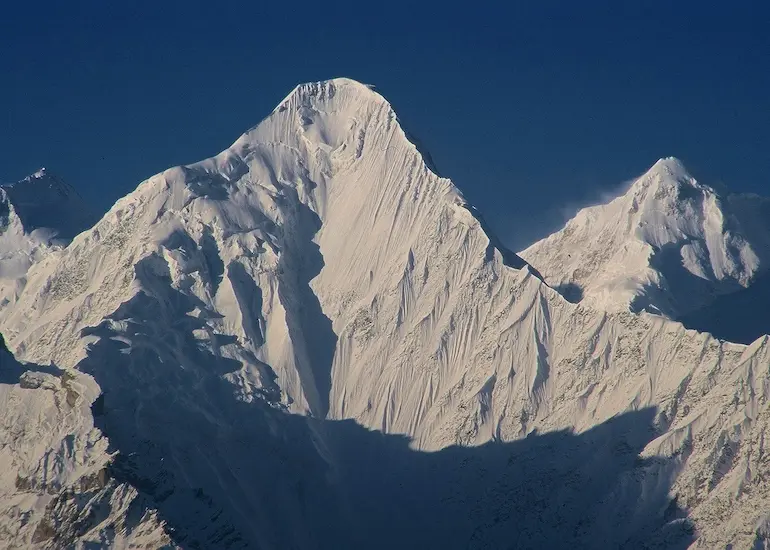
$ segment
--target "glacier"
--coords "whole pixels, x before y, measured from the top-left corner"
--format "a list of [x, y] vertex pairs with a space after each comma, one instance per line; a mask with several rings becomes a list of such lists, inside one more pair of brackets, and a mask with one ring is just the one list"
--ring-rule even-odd
[[607, 205], [584, 210], [560, 232], [518, 254], [504, 248], [450, 180], [439, 176], [403, 130], [390, 104], [371, 87], [345, 78], [299, 85], [267, 117], [220, 154], [198, 163], [172, 168], [145, 181], [67, 245], [34, 260], [0, 307], [0, 329], [15, 357], [5, 350], [0, 367], [0, 398], [6, 403], [0, 459], [0, 541], [5, 547], [393, 548], [690, 548], [769, 547], [767, 466], [768, 337], [740, 345], [686, 327], [675, 319], [753, 284], [762, 271], [768, 251], [762, 199], [747, 197], [726, 199], [693, 179], [675, 159], [662, 159], [625, 194]]

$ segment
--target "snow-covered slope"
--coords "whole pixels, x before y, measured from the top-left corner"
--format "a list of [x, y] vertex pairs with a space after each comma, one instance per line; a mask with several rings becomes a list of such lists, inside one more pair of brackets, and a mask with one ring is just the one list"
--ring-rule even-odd
[[[336, 548], [428, 548], [681, 547], [762, 544], [762, 511], [770, 496], [765, 483], [769, 351], [766, 338], [747, 346], [724, 343], [657, 316], [601, 310], [567, 302], [518, 256], [500, 247], [452, 183], [431, 171], [382, 96], [354, 80], [337, 79], [298, 86], [265, 120], [216, 157], [150, 177], [61, 252], [33, 265], [16, 303], [0, 311], [0, 328], [20, 359], [59, 367], [95, 384], [92, 410], [80, 409], [78, 426], [95, 426], [110, 450], [98, 453], [117, 483], [133, 489], [155, 537], [168, 536], [183, 547]], [[736, 246], [732, 241], [712, 254], [728, 267]], [[760, 252], [737, 246], [745, 268]], [[25, 544], [22, 535], [0, 532], [9, 544]], [[127, 537], [126, 525], [136, 508], [112, 532]], [[740, 267], [720, 271], [741, 282]], [[42, 400], [27, 415], [46, 409]]]
[[721, 194], [691, 177], [678, 159], [667, 158], [660, 160], [646, 173], [634, 181], [626, 193], [606, 204], [583, 209], [560, 231], [532, 245], [520, 254], [544, 275], [547, 282], [573, 301], [581, 299], [589, 306], [610, 311], [648, 311], [675, 318], [706, 305], [717, 296], [737, 291], [747, 286], [770, 261], [770, 200], [750, 195]]
[[31, 265], [49, 253], [65, 245], [78, 233], [88, 228], [97, 220], [73, 188], [44, 168], [34, 174], [16, 183], [0, 185], [0, 304], [12, 297], [24, 283], [24, 276]]
[[[108, 442], [94, 426], [90, 407], [101, 391], [91, 378], [76, 371], [63, 371], [55, 367], [18, 363], [7, 350], [0, 335], [0, 408], [3, 412], [0, 422], [0, 538], [3, 548], [26, 547], [69, 547], [73, 544], [103, 544], [126, 549], [129, 544], [158, 547], [171, 542], [155, 512], [139, 495], [135, 488], [125, 483], [117, 482], [111, 472], [107, 450]], [[128, 513], [131, 508], [137, 509], [133, 517]]]

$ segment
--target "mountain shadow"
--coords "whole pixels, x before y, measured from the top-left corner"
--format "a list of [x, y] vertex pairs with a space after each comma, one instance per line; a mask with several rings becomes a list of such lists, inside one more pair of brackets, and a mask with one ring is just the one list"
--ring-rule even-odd
[[685, 327], [703, 332], [708, 332], [720, 339], [738, 343], [749, 344], [761, 337], [770, 333], [770, 272], [761, 275], [747, 288], [728, 294], [716, 297], [713, 302], [702, 308], [687, 314], [678, 319]]
[[[652, 408], [626, 413], [578, 435], [567, 431], [532, 435], [520, 441], [490, 443], [476, 447], [451, 447], [433, 453], [413, 450], [407, 437], [371, 431], [351, 421], [331, 421], [288, 414], [269, 392], [245, 392], [229, 380], [243, 360], [227, 356], [228, 337], [214, 334], [207, 321], [214, 315], [193, 296], [172, 289], [160, 265], [151, 258], [136, 268], [145, 290], [124, 304], [108, 319], [84, 333], [97, 338], [79, 368], [95, 377], [104, 392], [93, 408], [96, 423], [117, 453], [108, 473], [117, 480], [132, 483], [160, 514], [176, 543], [185, 548], [305, 548], [318, 550], [356, 548], [489, 548], [512, 549], [547, 548], [686, 548], [694, 537], [691, 525], [668, 495], [676, 465], [665, 460], [641, 458], [639, 453], [654, 436]], [[207, 345], [201, 345], [201, 334], [207, 333]]]
[[584, 296], [583, 288], [574, 282], [570, 282], [555, 286], [552, 288], [561, 295], [567, 301], [574, 304], [581, 302]]
[[[284, 230], [281, 242], [284, 247], [278, 262], [278, 294], [286, 313], [286, 322], [294, 350], [295, 360], [303, 389], [314, 417], [325, 418], [329, 408], [329, 397], [331, 390], [331, 372], [337, 341], [337, 337], [333, 330], [331, 321], [323, 312], [318, 298], [309, 284], [322, 270], [324, 262], [319, 246], [312, 240], [321, 226], [321, 220], [315, 212], [300, 200], [296, 189], [290, 186], [277, 183], [285, 197], [279, 204], [284, 215], [291, 219], [290, 230]], [[311, 186], [315, 185], [307, 178], [305, 184]]]
[[514, 442], [491, 442], [478, 447], [451, 447], [435, 452], [421, 452], [410, 449], [406, 438], [365, 430], [351, 421], [333, 423], [325, 428], [341, 478], [341, 489], [349, 507], [357, 511], [352, 525], [359, 526], [359, 539], [369, 548], [541, 549], [546, 548], [686, 548], [693, 540], [692, 526], [667, 493], [673, 478], [673, 465], [658, 459], [641, 459], [638, 454], [653, 435], [651, 424], [655, 411], [648, 409], [618, 416], [580, 435], [565, 431], [534, 435]]
[[6, 345], [3, 335], [0, 333], [0, 384], [8, 385], [23, 384], [22, 375], [25, 373], [43, 373], [59, 377], [65, 372], [53, 365], [42, 365], [31, 363], [22, 363], [17, 361]]

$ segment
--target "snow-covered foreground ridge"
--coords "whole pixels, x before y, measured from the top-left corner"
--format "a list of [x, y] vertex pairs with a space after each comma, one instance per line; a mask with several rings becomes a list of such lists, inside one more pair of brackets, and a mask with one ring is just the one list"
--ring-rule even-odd
[[746, 346], [722, 342], [661, 317], [569, 303], [542, 281], [538, 272], [498, 245], [451, 182], [434, 174], [405, 134], [388, 102], [369, 87], [344, 78], [298, 86], [267, 118], [216, 157], [154, 176], [118, 202], [95, 226], [30, 268], [23, 288], [0, 311], [0, 329], [18, 358], [34, 364], [0, 370], [0, 394], [13, 412], [3, 426], [0, 542], [8, 547], [177, 546], [188, 548], [605, 548], [764, 547], [764, 512], [770, 504], [766, 442], [769, 357], [767, 337]]

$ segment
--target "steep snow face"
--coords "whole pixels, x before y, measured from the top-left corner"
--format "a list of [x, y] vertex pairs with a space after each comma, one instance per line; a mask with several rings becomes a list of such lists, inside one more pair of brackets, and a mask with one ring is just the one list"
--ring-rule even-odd
[[[203, 300], [198, 309], [218, 311], [217, 330], [236, 336], [249, 376], [265, 384], [263, 363], [269, 365], [279, 377], [283, 400], [296, 411], [326, 417], [337, 336], [361, 306], [363, 288], [398, 293], [399, 304], [389, 315], [404, 317], [410, 306], [409, 289], [400, 282], [407, 267], [428, 278], [427, 266], [414, 265], [415, 251], [440, 242], [443, 254], [462, 260], [471, 246], [482, 255], [466, 259], [454, 269], [462, 270], [467, 262], [484, 262], [497, 253], [452, 182], [429, 172], [416, 148], [405, 137], [388, 102], [365, 86], [345, 79], [299, 86], [267, 119], [218, 156], [190, 166], [174, 168], [144, 182], [135, 192], [120, 201], [92, 230], [78, 237], [60, 258], [45, 263], [30, 276], [30, 289], [22, 298], [25, 303], [6, 315], [7, 335], [21, 353], [30, 358], [55, 350], [55, 363], [72, 367], [83, 357], [85, 342], [79, 338], [81, 329], [98, 324], [139, 291], [149, 291], [138, 266], [153, 276], [165, 276], [163, 284]], [[435, 275], [443, 293], [444, 275], [438, 270]], [[511, 254], [508, 260], [520, 267], [525, 263]]]
[[73, 188], [46, 170], [42, 169], [36, 173], [14, 184], [0, 185], [0, 300], [12, 298], [23, 284], [23, 278], [30, 266], [49, 253], [63, 247], [78, 233], [90, 227], [97, 220]]
[[[116, 458], [105, 457], [116, 482], [135, 489], [180, 545], [208, 547], [314, 548], [412, 545], [416, 547], [638, 547], [689, 542], [693, 524], [704, 547], [754, 544], [761, 516], [750, 504], [770, 500], [763, 478], [767, 419], [767, 338], [748, 347], [721, 342], [660, 317], [623, 311], [602, 311], [567, 302], [520, 258], [499, 246], [451, 182], [432, 173], [401, 128], [389, 103], [368, 87], [345, 78], [298, 86], [265, 120], [216, 157], [150, 177], [61, 252], [34, 265], [15, 304], [0, 310], [0, 327], [20, 358], [77, 372], [97, 385], [103, 396], [78, 422], [96, 427]], [[649, 214], [647, 240], [664, 247], [665, 238], [698, 229]], [[733, 244], [724, 246], [723, 279], [740, 278], [726, 258], [736, 258]], [[762, 255], [752, 247], [743, 252], [744, 265], [758, 265]], [[640, 189], [638, 206], [657, 193]], [[648, 185], [664, 188], [662, 175]]]
[[770, 224], [766, 215], [770, 212], [770, 201], [751, 196], [732, 195], [722, 196], [713, 189], [697, 182], [676, 158], [660, 159], [649, 171], [636, 180], [625, 194], [606, 204], [583, 209], [560, 231], [534, 244], [520, 254], [542, 273], [548, 283], [573, 301], [582, 299], [586, 305], [609, 311], [647, 311], [674, 318], [706, 305], [717, 295], [733, 292], [749, 285], [757, 274], [770, 260]]

